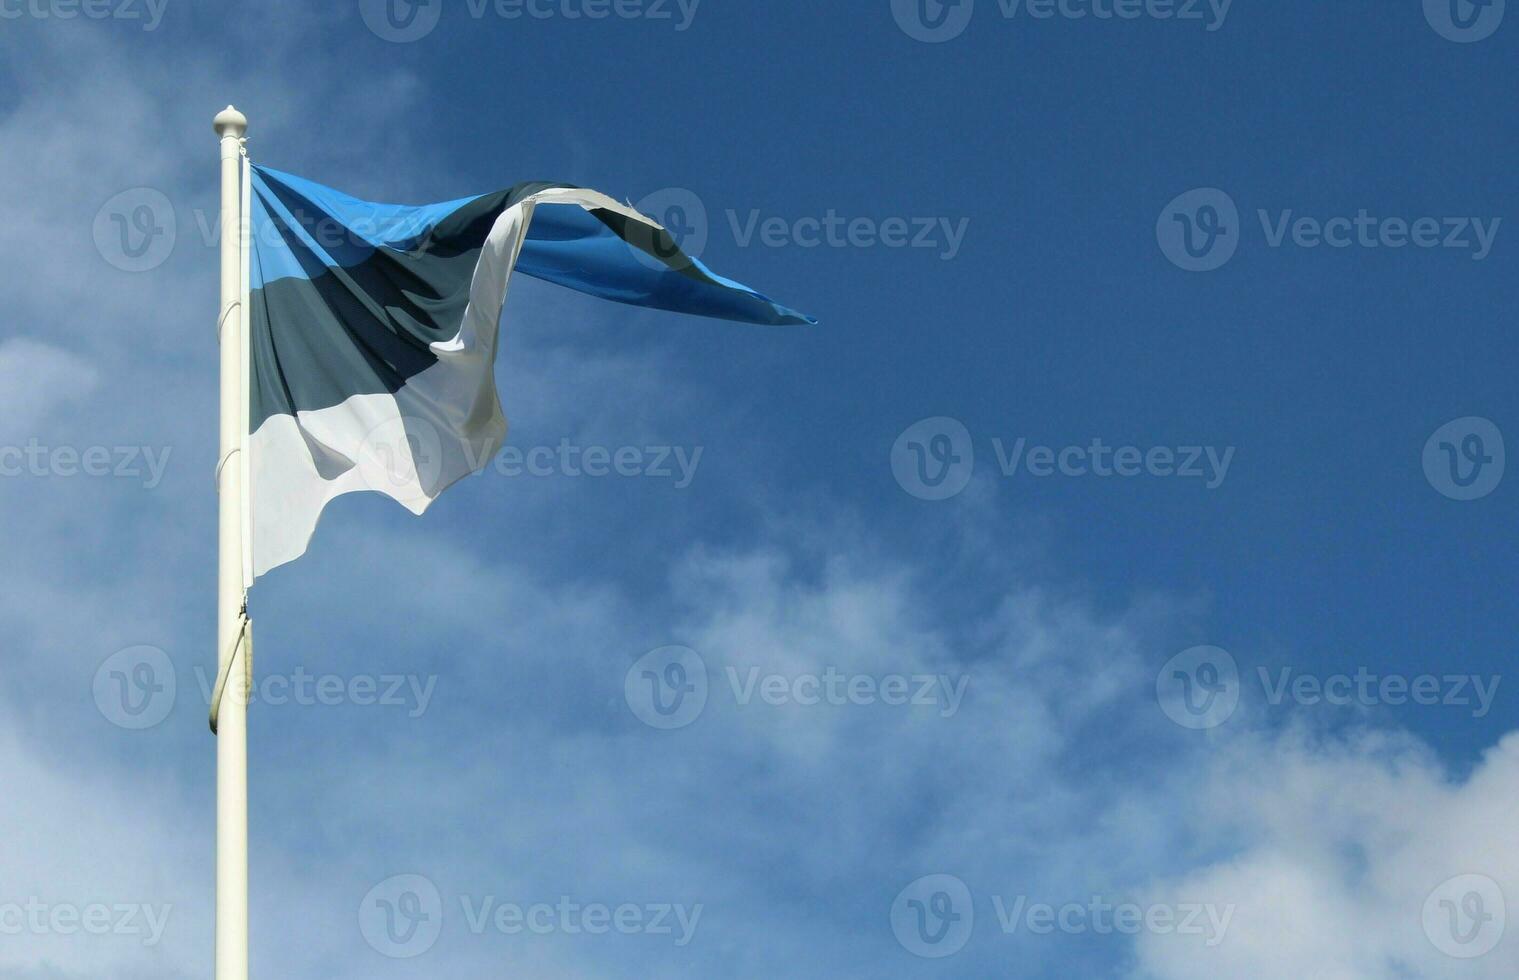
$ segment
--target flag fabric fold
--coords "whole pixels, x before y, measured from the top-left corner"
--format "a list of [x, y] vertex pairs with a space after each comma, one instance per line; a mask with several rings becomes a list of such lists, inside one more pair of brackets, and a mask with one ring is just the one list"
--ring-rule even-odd
[[287, 173], [253, 166], [249, 266], [249, 421], [247, 453], [252, 569], [255, 577], [304, 554], [326, 502], [347, 492], [383, 492], [419, 515], [450, 485], [489, 462], [501, 447], [507, 427], [492, 373], [500, 318], [513, 271], [619, 303], [758, 324], [801, 324], [815, 322], [686, 256], [658, 222], [598, 192], [568, 185], [529, 182], [497, 193], [417, 207], [368, 203]]

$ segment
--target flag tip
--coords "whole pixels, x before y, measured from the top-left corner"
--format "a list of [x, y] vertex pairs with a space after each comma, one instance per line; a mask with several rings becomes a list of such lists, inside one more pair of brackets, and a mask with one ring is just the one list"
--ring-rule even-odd
[[240, 137], [246, 132], [247, 124], [247, 119], [245, 115], [229, 104], [225, 109], [218, 113], [213, 121], [213, 127], [218, 134], [224, 138], [229, 136]]

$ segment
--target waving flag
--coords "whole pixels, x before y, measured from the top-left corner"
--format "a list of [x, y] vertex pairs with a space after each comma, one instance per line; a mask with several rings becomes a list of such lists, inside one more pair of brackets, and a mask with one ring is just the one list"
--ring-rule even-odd
[[293, 175], [251, 166], [248, 337], [247, 513], [253, 577], [303, 554], [327, 502], [343, 493], [367, 490], [385, 493], [419, 515], [452, 483], [485, 465], [501, 448], [507, 426], [492, 377], [499, 322], [513, 271], [621, 303], [759, 324], [799, 324], [815, 322], [686, 257], [659, 223], [602, 194], [568, 185], [530, 183], [492, 194], [418, 207], [367, 203]]

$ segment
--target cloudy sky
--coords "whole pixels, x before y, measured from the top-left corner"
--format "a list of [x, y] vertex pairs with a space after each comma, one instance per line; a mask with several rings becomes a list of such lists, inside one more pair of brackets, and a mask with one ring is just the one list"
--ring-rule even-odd
[[[232, 101], [248, 114], [253, 158], [372, 200], [423, 204], [542, 178], [584, 184], [645, 206], [714, 267], [822, 320], [817, 328], [756, 328], [611, 306], [522, 279], [507, 303], [498, 378], [512, 426], [507, 453], [417, 518], [381, 497], [345, 497], [329, 509], [308, 556], [261, 579], [252, 596], [259, 679], [251, 715], [253, 975], [292, 978], [1114, 977], [1135, 980], [1510, 978], [1519, 970], [1519, 700], [1506, 675], [1519, 625], [1512, 478], [1504, 479], [1504, 435], [1518, 432], [1513, 95], [1519, 70], [1503, 0], [1281, 5], [1249, 0], [880, 0], [844, 5], [682, 0], [390, 0], [295, 6], [186, 0], [0, 0], [0, 499], [9, 518], [0, 573], [0, 980], [178, 980], [209, 975], [213, 931], [214, 743], [204, 721], [214, 666], [217, 110]], [[587, 449], [624, 457], [624, 472], [587, 473]]]

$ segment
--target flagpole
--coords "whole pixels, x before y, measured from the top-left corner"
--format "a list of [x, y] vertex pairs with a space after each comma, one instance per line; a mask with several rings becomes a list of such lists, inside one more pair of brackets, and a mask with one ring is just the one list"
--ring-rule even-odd
[[[242, 443], [244, 345], [241, 304], [242, 247], [240, 203], [242, 138], [248, 125], [245, 116], [230, 105], [213, 120], [220, 144], [220, 314], [218, 322], [220, 349], [220, 455], [216, 473], [219, 498], [218, 612], [217, 649], [226, 684], [217, 715], [217, 787], [215, 980], [248, 980], [248, 857], [247, 710], [250, 669], [244, 644], [243, 524], [241, 474], [245, 470], [239, 455]], [[238, 651], [243, 650], [242, 669], [233, 669]]]

